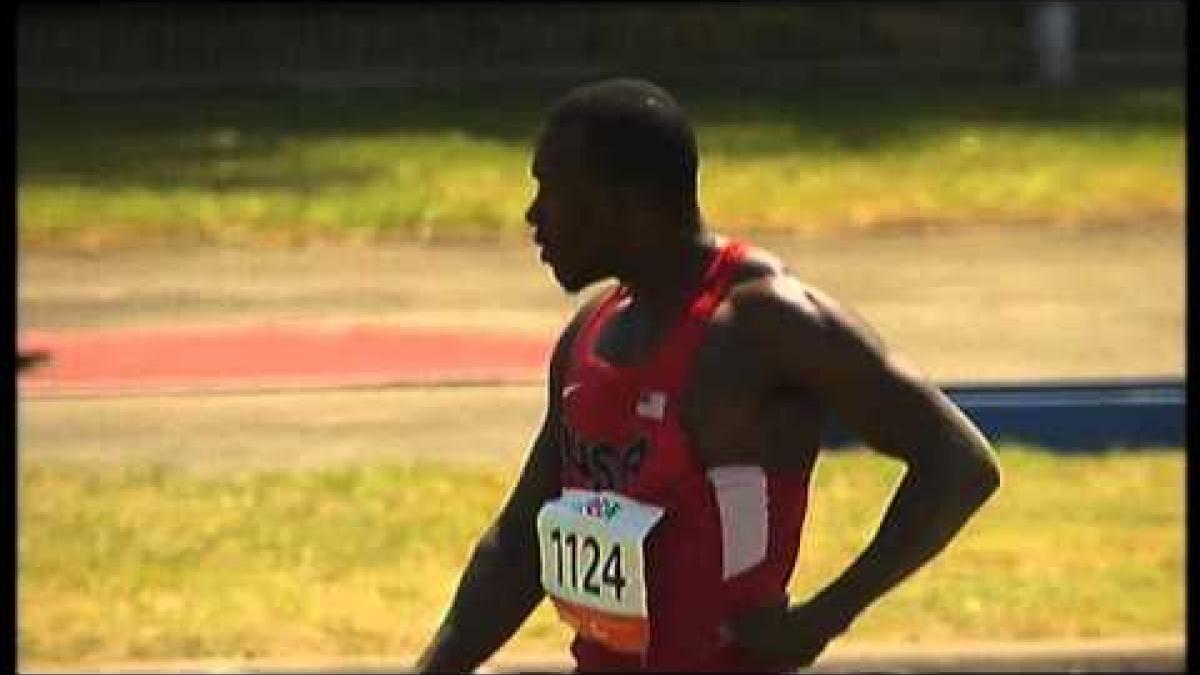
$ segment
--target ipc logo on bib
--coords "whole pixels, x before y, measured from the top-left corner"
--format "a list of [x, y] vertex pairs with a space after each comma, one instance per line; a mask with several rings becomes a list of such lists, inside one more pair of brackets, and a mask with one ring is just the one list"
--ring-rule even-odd
[[583, 514], [593, 517], [600, 518], [606, 521], [610, 521], [617, 515], [621, 508], [621, 503], [611, 500], [602, 495], [596, 495], [583, 504]]

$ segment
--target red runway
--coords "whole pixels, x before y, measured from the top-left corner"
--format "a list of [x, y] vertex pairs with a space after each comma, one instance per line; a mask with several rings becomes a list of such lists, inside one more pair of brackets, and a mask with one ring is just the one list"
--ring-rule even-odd
[[197, 392], [447, 383], [536, 381], [542, 379], [552, 345], [548, 339], [435, 329], [417, 329], [364, 325], [336, 326], [259, 325], [231, 327], [75, 330], [69, 331], [23, 330], [18, 337], [19, 353], [46, 352], [50, 358], [18, 376], [19, 393], [24, 396], [109, 395], [139, 393]]

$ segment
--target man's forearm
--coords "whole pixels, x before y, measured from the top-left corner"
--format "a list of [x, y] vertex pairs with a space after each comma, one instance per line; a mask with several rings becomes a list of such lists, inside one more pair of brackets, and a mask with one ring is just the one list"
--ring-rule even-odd
[[450, 607], [435, 636], [417, 662], [418, 672], [470, 672], [486, 660], [512, 636], [544, 596], [537, 576], [539, 568], [535, 550], [532, 558], [527, 552], [504, 550], [490, 530], [476, 547], [463, 575]]
[[947, 546], [956, 534], [997, 488], [996, 475], [985, 470], [965, 477], [948, 477], [942, 474], [925, 474], [910, 469], [901, 482], [872, 541], [857, 559], [835, 580], [813, 598], [813, 604], [829, 612], [832, 622], [839, 632], [870, 604], [910, 575]]

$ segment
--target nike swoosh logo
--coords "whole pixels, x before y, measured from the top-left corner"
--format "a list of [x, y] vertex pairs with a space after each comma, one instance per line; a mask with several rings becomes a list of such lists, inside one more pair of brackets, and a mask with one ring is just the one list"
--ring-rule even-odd
[[577, 383], [570, 383], [563, 387], [562, 392], [562, 397], [564, 400], [569, 397], [572, 393], [582, 386], [582, 383], [575, 382]]

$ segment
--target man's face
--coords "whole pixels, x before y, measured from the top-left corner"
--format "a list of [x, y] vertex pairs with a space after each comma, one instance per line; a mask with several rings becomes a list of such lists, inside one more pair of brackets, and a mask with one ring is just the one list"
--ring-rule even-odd
[[593, 172], [585, 166], [580, 135], [576, 129], [551, 129], [543, 133], [536, 146], [532, 168], [532, 175], [537, 184], [535, 196], [526, 213], [526, 219], [532, 228], [534, 241], [541, 249], [541, 259], [550, 266], [558, 283], [569, 293], [575, 293], [592, 283], [613, 275], [621, 254], [618, 211], [611, 194]]

